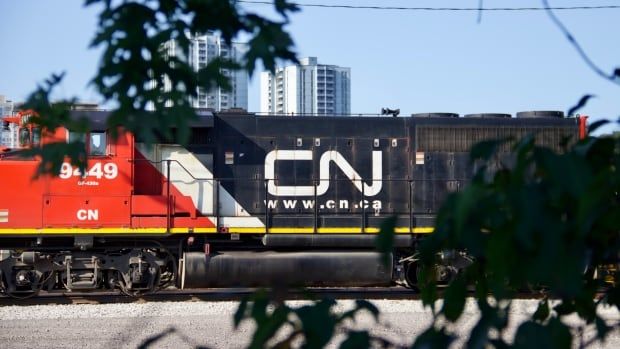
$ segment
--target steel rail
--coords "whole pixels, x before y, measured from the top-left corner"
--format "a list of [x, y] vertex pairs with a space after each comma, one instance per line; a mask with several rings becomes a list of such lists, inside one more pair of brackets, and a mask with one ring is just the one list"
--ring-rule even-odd
[[[42, 292], [35, 297], [20, 301], [4, 296], [0, 296], [0, 306], [60, 305], [65, 304], [99, 304], [130, 303], [196, 301], [209, 302], [240, 301], [250, 296], [260, 289], [257, 288], [215, 288], [211, 289], [193, 289], [185, 290], [171, 289], [134, 297], [130, 297], [116, 291], [84, 292]], [[271, 299], [284, 300], [308, 300], [326, 298], [341, 300], [360, 299], [417, 300], [421, 299], [420, 292], [401, 286], [392, 287], [377, 287], [329, 288], [316, 287], [301, 289], [276, 289], [268, 290], [268, 295]], [[545, 295], [541, 293], [519, 293], [513, 298], [518, 299], [542, 299]], [[444, 296], [441, 288], [438, 293], [440, 298]], [[471, 289], [468, 296], [473, 297], [475, 293]]]

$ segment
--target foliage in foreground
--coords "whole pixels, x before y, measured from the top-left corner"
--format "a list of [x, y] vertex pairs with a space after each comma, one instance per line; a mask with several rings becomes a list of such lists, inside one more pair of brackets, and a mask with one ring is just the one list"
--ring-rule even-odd
[[[292, 39], [284, 28], [289, 22], [288, 16], [299, 9], [285, 0], [275, 0], [273, 8], [280, 18], [274, 20], [243, 9], [233, 0], [85, 0], [85, 6], [100, 6], [98, 29], [91, 43], [91, 48], [103, 49], [98, 71], [90, 83], [103, 98], [102, 102], [113, 106], [106, 123], [112, 134], [120, 127], [135, 134], [141, 141], [152, 142], [159, 138], [172, 139], [184, 144], [189, 138], [189, 123], [198, 116], [191, 105], [191, 100], [198, 97], [198, 87], [207, 90], [215, 88], [230, 89], [230, 82], [225, 70], [245, 70], [251, 75], [258, 65], [273, 71], [277, 60], [297, 62]], [[50, 104], [54, 88], [62, 81], [64, 73], [52, 75], [30, 95], [22, 108], [34, 110], [39, 116], [30, 121], [51, 132], [62, 126], [77, 132], [85, 132], [89, 127], [86, 119], [71, 119], [68, 108], [77, 102], [76, 98]], [[244, 35], [248, 38], [247, 49], [241, 62], [220, 58], [215, 58], [195, 72], [188, 60], [191, 34], [217, 32], [229, 44], [236, 38]], [[40, 156], [43, 160], [38, 172], [57, 174], [65, 156], [69, 156], [75, 165], [83, 166], [86, 157], [84, 144], [80, 142], [58, 142], [28, 149], [24, 156]], [[172, 40], [176, 41], [177, 54], [171, 55], [166, 45]]]
[[[599, 340], [618, 324], [608, 324], [595, 312], [599, 306], [620, 307], [619, 275], [617, 270], [620, 247], [620, 140], [609, 137], [584, 139], [561, 155], [537, 146], [530, 136], [517, 144], [509, 162], [497, 153], [499, 141], [482, 142], [472, 150], [471, 159], [481, 164], [471, 184], [461, 192], [448, 197], [438, 215], [436, 231], [421, 247], [423, 270], [422, 298], [426, 304], [432, 306], [437, 298], [436, 285], [429, 276], [438, 252], [449, 250], [466, 250], [475, 262], [447, 287], [443, 306], [436, 313], [434, 325], [417, 340], [418, 345], [450, 339], [449, 324], [458, 320], [462, 314], [468, 285], [473, 286], [481, 317], [473, 329], [467, 343], [468, 347], [476, 348], [489, 345], [499, 348], [508, 347], [508, 340], [502, 335], [507, 326], [511, 301], [520, 291], [539, 292], [543, 297], [536, 312], [518, 328], [512, 346], [517, 347], [549, 347], [570, 348], [572, 341], [571, 330], [561, 319], [574, 313], [587, 325], [592, 325]], [[604, 275], [600, 266], [609, 266], [609, 275]], [[500, 165], [496, 171], [490, 171], [491, 165]], [[616, 281], [615, 286], [609, 282], [612, 276]], [[585, 346], [583, 336], [577, 336]], [[604, 288], [604, 295], [596, 294]]]
[[[481, 315], [465, 342], [468, 348], [492, 347], [497, 348], [570, 348], [578, 343], [581, 348], [619, 328], [620, 323], [608, 323], [596, 313], [598, 308], [608, 306], [620, 308], [620, 294], [618, 265], [620, 248], [620, 139], [588, 137], [561, 154], [535, 145], [532, 136], [517, 143], [510, 155], [498, 151], [503, 141], [489, 141], [478, 144], [471, 152], [471, 158], [478, 168], [472, 182], [461, 192], [451, 194], [445, 201], [437, 217], [436, 232], [422, 242], [420, 254], [420, 286], [423, 303], [433, 309], [434, 323], [414, 341], [413, 348], [444, 348], [456, 339], [453, 329], [463, 314], [469, 290], [473, 290], [474, 298]], [[325, 300], [296, 310], [276, 301], [268, 311], [268, 299], [263, 297], [250, 304], [242, 303], [234, 320], [237, 325], [242, 318], [251, 319], [257, 325], [250, 348], [287, 347], [290, 341], [276, 343], [274, 339], [282, 327], [293, 326], [295, 338], [306, 348], [322, 348], [337, 332], [346, 335], [341, 347], [395, 347], [399, 346], [369, 333], [351, 330], [338, 321], [339, 316], [329, 310], [334, 303]], [[443, 302], [437, 302], [439, 295], [433, 268], [440, 253], [456, 250], [467, 252], [475, 261], [455, 278], [442, 293]], [[518, 329], [513, 338], [507, 338], [505, 332], [509, 323], [511, 302], [519, 292], [532, 292], [541, 296], [537, 310]], [[562, 319], [574, 314], [582, 321], [578, 328], [570, 328]], [[390, 230], [383, 228], [379, 241], [389, 240]], [[595, 331], [596, 337], [586, 340], [586, 329]], [[368, 303], [360, 303], [352, 312], [368, 307]], [[608, 267], [606, 275], [601, 266]]]
[[[421, 290], [424, 302], [434, 310], [434, 324], [414, 342], [416, 347], [445, 347], [455, 338], [450, 327], [462, 317], [468, 287], [473, 287], [481, 316], [467, 340], [468, 347], [571, 347], [573, 337], [561, 318], [575, 313], [602, 338], [619, 324], [608, 324], [595, 313], [599, 306], [620, 306], [620, 291], [617, 285], [604, 284], [605, 279], [596, 266], [613, 265], [614, 280], [618, 280], [619, 222], [619, 147], [617, 138], [588, 138], [562, 155], [556, 155], [526, 139], [516, 146], [512, 164], [490, 174], [490, 164], [498, 162], [496, 142], [483, 143], [473, 151], [472, 158], [481, 165], [471, 185], [462, 192], [450, 196], [439, 213], [436, 231], [422, 246]], [[245, 69], [252, 73], [258, 60], [271, 69], [277, 59], [295, 60], [292, 40], [284, 28], [296, 7], [283, 0], [274, 0], [274, 7], [282, 20], [274, 21], [240, 9], [235, 1], [221, 0], [87, 0], [86, 5], [100, 4], [99, 30], [92, 42], [92, 47], [103, 48], [103, 55], [93, 84], [106, 102], [115, 105], [108, 123], [112, 130], [121, 125], [147, 141], [160, 136], [171, 138], [171, 128], [177, 128], [179, 141], [187, 137], [187, 123], [196, 116], [188, 100], [196, 96], [196, 87], [228, 86], [221, 69]], [[334, 302], [324, 300], [296, 309], [259, 295], [251, 302], [242, 303], [235, 319], [236, 325], [248, 317], [257, 323], [251, 347], [302, 345], [309, 348], [323, 347], [338, 332], [346, 337], [341, 347], [349, 348], [392, 345], [368, 332], [348, 328], [349, 321], [363, 308], [377, 316], [376, 309], [366, 302], [358, 302], [352, 313], [334, 314]], [[215, 60], [195, 74], [181, 58], [169, 58], [162, 45], [175, 38], [183, 51], [188, 49], [187, 33], [218, 31], [229, 41], [241, 32], [250, 36], [249, 50], [241, 66], [229, 61]], [[34, 121], [50, 131], [62, 125], [77, 131], [87, 130], [86, 120], [70, 120], [68, 109], [75, 99], [50, 106], [50, 93], [62, 79], [62, 74], [53, 76], [32, 94], [25, 105], [45, 117]], [[465, 249], [474, 259], [474, 263], [445, 289], [443, 306], [436, 310], [437, 288], [433, 280], [433, 264], [439, 252]], [[520, 290], [534, 290], [544, 295], [537, 310], [518, 330], [513, 341], [503, 335], [509, 320], [510, 301]], [[41, 172], [57, 173], [66, 154], [79, 164], [85, 157], [83, 144], [56, 143], [33, 148], [26, 155], [39, 155], [43, 158]], [[382, 248], [389, 251], [389, 228], [380, 235]], [[292, 333], [278, 342], [274, 337], [286, 325]], [[161, 91], [165, 79], [170, 79], [171, 90]], [[596, 292], [603, 286], [607, 287], [605, 294], [597, 298]], [[146, 113], [148, 106], [153, 106], [155, 113]]]

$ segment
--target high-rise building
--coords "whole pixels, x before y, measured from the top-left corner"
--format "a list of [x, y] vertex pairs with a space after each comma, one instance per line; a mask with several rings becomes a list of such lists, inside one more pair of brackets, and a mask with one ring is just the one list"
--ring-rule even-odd
[[272, 113], [296, 115], [310, 114], [315, 115], [329, 115], [350, 114], [351, 108], [351, 88], [350, 84], [351, 76], [350, 68], [331, 65], [319, 64], [315, 56], [301, 59], [299, 64], [276, 69], [274, 74], [267, 72], [261, 73], [260, 90], [261, 88], [260, 111], [264, 113]]
[[[226, 58], [240, 63], [247, 49], [247, 44], [238, 43], [234, 43], [227, 45], [224, 39], [214, 34], [207, 34], [203, 35], [195, 35], [190, 38], [190, 46], [187, 58], [175, 41], [168, 41], [165, 46], [168, 56], [184, 57], [197, 74], [200, 68], [206, 67], [209, 62], [218, 57]], [[222, 73], [230, 78], [231, 90], [227, 91], [221, 88], [216, 88], [209, 90], [202, 88], [198, 88], [197, 94], [197, 98], [192, 98], [191, 104], [195, 108], [211, 108], [217, 111], [233, 108], [242, 108], [247, 110], [248, 106], [248, 73], [244, 70], [239, 70], [221, 69]], [[170, 90], [170, 83], [167, 79], [164, 83], [164, 90]]]
[[0, 95], [0, 116], [12, 115], [14, 108], [14, 104], [11, 100], [7, 100], [5, 96], [4, 95]]
[[14, 103], [11, 101], [6, 99], [5, 95], [0, 95], [0, 149], [5, 148], [15, 148], [18, 141], [18, 128], [16, 124], [10, 123], [2, 123], [2, 117], [13, 114], [14, 107]]
[[[209, 91], [199, 88], [197, 100], [193, 101], [193, 106], [197, 108], [212, 108], [218, 111], [223, 109], [236, 108], [248, 109], [248, 75], [246, 71], [242, 70], [237, 70], [221, 69], [224, 75], [229, 77], [232, 89], [230, 91], [226, 91], [220, 88], [216, 88]], [[205, 66], [215, 58], [220, 57], [230, 59], [237, 62], [241, 61], [247, 49], [247, 44], [233, 43], [229, 46], [221, 37], [211, 34], [206, 35], [194, 36], [191, 41], [189, 53], [189, 62], [195, 71]]]

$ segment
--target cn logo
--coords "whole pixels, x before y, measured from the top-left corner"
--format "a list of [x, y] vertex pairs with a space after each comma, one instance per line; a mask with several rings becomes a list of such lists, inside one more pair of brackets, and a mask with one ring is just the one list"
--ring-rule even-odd
[[[321, 179], [316, 189], [316, 196], [324, 195], [328, 191], [330, 184], [329, 178], [330, 168], [330, 164], [334, 163], [352, 182], [359, 191], [364, 193], [365, 196], [375, 196], [382, 190], [382, 151], [372, 151], [372, 174], [371, 185], [364, 183], [359, 175], [345, 158], [338, 151], [332, 150], [322, 154], [319, 163], [319, 178]], [[311, 161], [314, 153], [310, 150], [273, 150], [266, 155], [265, 162], [265, 179], [267, 179], [267, 189], [269, 193], [274, 196], [314, 196], [314, 186], [277, 186], [275, 183], [275, 161]]]
[[99, 216], [99, 213], [97, 209], [93, 210], [92, 210], [81, 209], [77, 211], [77, 219], [81, 221], [97, 221]]

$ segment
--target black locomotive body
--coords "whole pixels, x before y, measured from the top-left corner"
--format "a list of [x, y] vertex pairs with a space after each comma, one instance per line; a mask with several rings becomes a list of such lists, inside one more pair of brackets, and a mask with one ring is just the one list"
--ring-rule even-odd
[[557, 149], [564, 138], [578, 139], [577, 119], [553, 117], [507, 118], [499, 114], [457, 117], [453, 114], [423, 114], [417, 117], [304, 117], [229, 115], [216, 115], [213, 130], [207, 130], [206, 143], [211, 145], [214, 156], [213, 172], [223, 186], [250, 215], [261, 219], [268, 233], [375, 233], [383, 219], [390, 216], [397, 216], [397, 233], [431, 233], [434, 217], [443, 199], [449, 192], [458, 191], [470, 180], [473, 171], [468, 152], [474, 144], [482, 140], [512, 138], [517, 139], [529, 134], [535, 135], [539, 143]]

